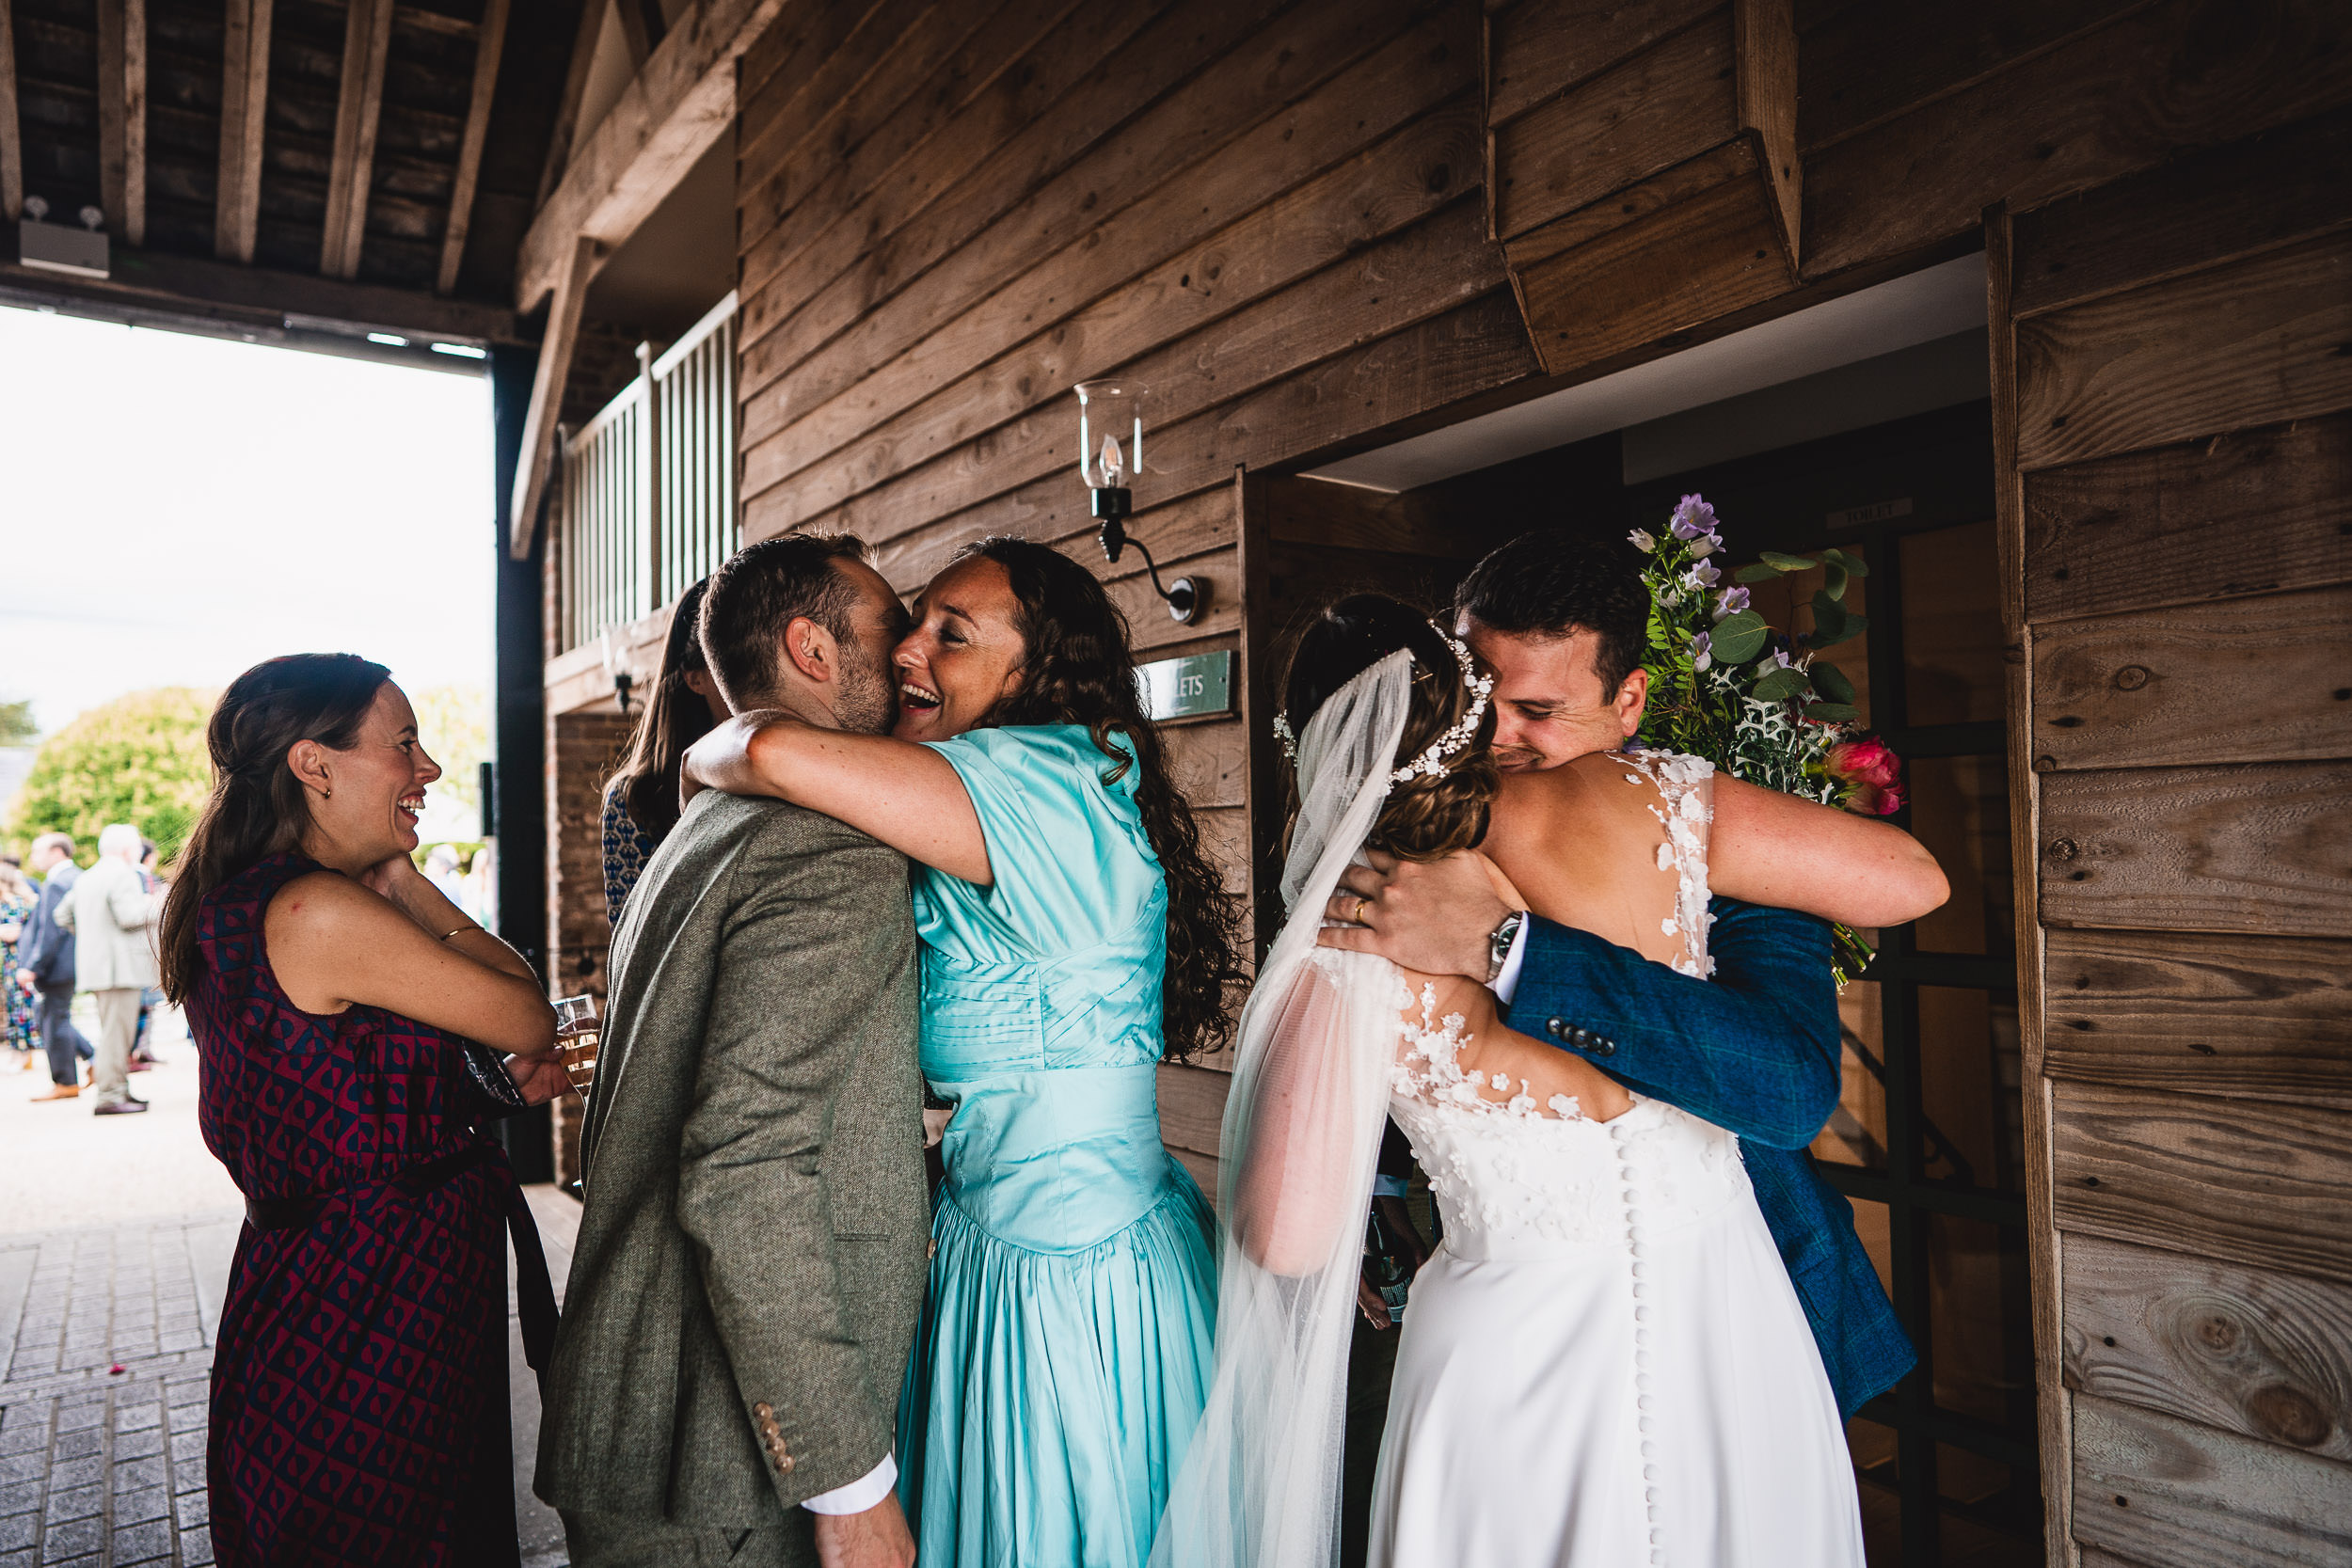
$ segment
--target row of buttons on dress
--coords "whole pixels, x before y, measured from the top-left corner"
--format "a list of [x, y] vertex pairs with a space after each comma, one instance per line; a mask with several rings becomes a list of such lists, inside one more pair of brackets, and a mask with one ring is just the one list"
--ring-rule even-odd
[[1608, 1123], [1620, 1158], [1633, 1311], [1634, 1377], [1637, 1423], [1650, 1547], [1649, 1560], [1654, 1566], [1663, 1561], [1660, 1505], [1658, 1451], [1652, 1430], [1653, 1390], [1649, 1352], [1650, 1293], [1645, 1252], [1645, 1228], [1640, 1208], [1639, 1177], [1620, 1117]]
[[1562, 1018], [1554, 1017], [1546, 1021], [1545, 1029], [1549, 1035], [1598, 1056], [1613, 1055], [1616, 1048], [1614, 1041], [1580, 1026], [1570, 1027]]

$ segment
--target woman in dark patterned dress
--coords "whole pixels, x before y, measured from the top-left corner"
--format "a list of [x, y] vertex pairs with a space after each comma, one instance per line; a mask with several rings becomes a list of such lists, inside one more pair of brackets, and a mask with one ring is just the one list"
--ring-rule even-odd
[[642, 708], [627, 759], [606, 785], [602, 820], [603, 866], [609, 920], [617, 928], [628, 894], [679, 816], [679, 766], [687, 748], [730, 714], [705, 660], [698, 639], [699, 615], [708, 578], [696, 581], [683, 594], [672, 616], [660, 676]]
[[12, 858], [0, 861], [0, 1041], [20, 1057], [19, 1065], [25, 1069], [32, 1068], [37, 1044], [32, 990], [15, 958], [24, 927], [33, 914], [39, 894]]
[[517, 1561], [508, 1433], [503, 1227], [515, 1232], [527, 1344], [551, 1337], [553, 1306], [535, 1235], [489, 1120], [561, 1091], [550, 1006], [523, 959], [449, 903], [410, 861], [423, 793], [440, 772], [419, 743], [410, 705], [381, 666], [349, 655], [302, 655], [264, 661], [231, 683], [207, 728], [215, 782], [167, 903], [161, 943], [166, 991], [185, 1008], [200, 1052], [200, 1129], [248, 1199], [213, 1364], [209, 1468], [213, 1542], [223, 1568], [306, 1564], [510, 1565]]

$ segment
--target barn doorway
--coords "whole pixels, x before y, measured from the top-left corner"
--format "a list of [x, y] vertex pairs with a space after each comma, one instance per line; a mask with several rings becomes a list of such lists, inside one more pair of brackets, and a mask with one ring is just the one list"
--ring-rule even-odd
[[[1845, 602], [1869, 625], [1833, 655], [1855, 685], [1861, 721], [1904, 758], [1908, 800], [1895, 818], [1934, 850], [1953, 884], [1950, 902], [1918, 924], [1871, 933], [1878, 958], [1843, 994], [1844, 1094], [1813, 1150], [1830, 1182], [1853, 1203], [1857, 1228], [1921, 1357], [1918, 1369], [1849, 1424], [1872, 1564], [1979, 1568], [2042, 1561], [2007, 779], [2007, 739], [1982, 258], [1966, 256], [1662, 359], [1291, 474], [1249, 475], [1242, 495], [1264, 646], [1279, 649], [1293, 621], [1335, 592], [1368, 587], [1438, 603], [1483, 551], [1532, 527], [1565, 528], [1606, 541], [1661, 524], [1682, 494], [1700, 492], [1716, 507], [1736, 557], [1838, 546], [1870, 564]], [[1366, 1344], [1356, 1356], [1350, 1449], [1375, 1443], [1387, 1356]], [[1818, 572], [1783, 580], [1772, 624], [1807, 629]]]

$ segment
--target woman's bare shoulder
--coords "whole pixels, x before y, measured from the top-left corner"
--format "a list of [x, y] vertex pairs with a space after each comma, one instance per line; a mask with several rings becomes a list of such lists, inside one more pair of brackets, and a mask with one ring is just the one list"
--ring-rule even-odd
[[264, 917], [273, 937], [342, 936], [372, 926], [391, 909], [385, 899], [341, 872], [324, 867], [290, 879], [273, 894]]

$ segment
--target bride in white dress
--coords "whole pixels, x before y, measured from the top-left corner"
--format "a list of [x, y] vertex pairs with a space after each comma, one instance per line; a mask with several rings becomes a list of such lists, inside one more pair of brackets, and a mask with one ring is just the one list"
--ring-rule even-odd
[[[1486, 832], [1501, 783], [1483, 749], [1492, 724], [1468, 650], [1394, 602], [1363, 597], [1334, 607], [1303, 639], [1288, 682], [1298, 793], [1282, 887], [1292, 913], [1248, 1002], [1224, 1132], [1220, 1212], [1225, 1232], [1216, 1377], [1209, 1406], [1173, 1492], [1152, 1561], [1185, 1568], [1323, 1568], [1336, 1560], [1345, 1363], [1359, 1249], [1382, 1119], [1391, 1114], [1410, 1138], [1443, 1217], [1443, 1244], [1413, 1282], [1375, 1481], [1369, 1561], [1376, 1567], [1861, 1568], [1863, 1552], [1854, 1481], [1836, 1406], [1807, 1322], [1751, 1191], [1734, 1135], [1664, 1102], [1637, 1097], [1581, 1059], [1502, 1025], [1491, 992], [1459, 978], [1413, 975], [1378, 958], [1314, 944], [1339, 875], [1365, 845], [1424, 857], [1485, 841], [1535, 897], [1496, 877], [1510, 904], [1593, 931], [1696, 976], [1707, 974], [1713, 769], [1695, 758], [1613, 753], [1513, 780], [1511, 800]], [[1713, 846], [1714, 891], [1841, 919], [1858, 908], [1853, 888], [1884, 855], [1897, 830], [1728, 782], [1740, 829]]]

